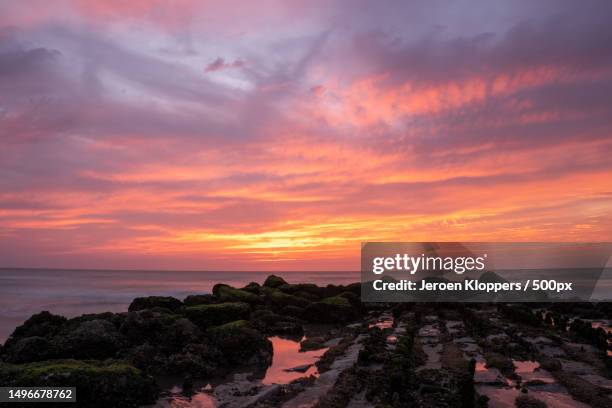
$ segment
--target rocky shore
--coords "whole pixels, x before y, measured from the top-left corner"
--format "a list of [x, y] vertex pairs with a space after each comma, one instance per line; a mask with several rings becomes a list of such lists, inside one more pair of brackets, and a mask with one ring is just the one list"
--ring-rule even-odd
[[[94, 407], [186, 406], [242, 408], [301, 407], [337, 408], [398, 407], [516, 407], [575, 406], [607, 407], [612, 405], [612, 336], [608, 325], [612, 314], [611, 304], [428, 304], [366, 304], [360, 302], [360, 284], [320, 287], [313, 284], [289, 284], [280, 277], [271, 275], [261, 285], [253, 282], [240, 289], [218, 283], [210, 294], [193, 295], [183, 299], [155, 296], [134, 299], [127, 312], [91, 314], [69, 319], [46, 312], [38, 313], [19, 326], [0, 349], [0, 383], [4, 386], [77, 386], [77, 403], [73, 406]], [[293, 367], [280, 367], [288, 376], [269, 379], [265, 374], [275, 357], [287, 352], [284, 338], [296, 343], [295, 353], [306, 353], [314, 359]], [[166, 389], [162, 378], [180, 378], [180, 391]]]

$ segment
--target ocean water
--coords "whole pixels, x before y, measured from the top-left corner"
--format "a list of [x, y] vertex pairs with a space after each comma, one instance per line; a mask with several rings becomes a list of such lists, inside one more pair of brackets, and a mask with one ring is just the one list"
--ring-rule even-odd
[[[225, 283], [238, 287], [243, 286], [252, 281], [262, 283], [271, 272], [189, 271], [137, 271], [115, 270], [61, 270], [39, 269], [0, 269], [0, 343], [4, 342], [15, 328], [33, 314], [45, 310], [68, 317], [74, 317], [85, 313], [116, 312], [127, 311], [128, 306], [135, 297], [155, 295], [173, 296], [181, 299], [191, 294], [210, 293], [215, 283]], [[291, 283], [344, 284], [360, 281], [359, 271], [333, 272], [273, 272]]]

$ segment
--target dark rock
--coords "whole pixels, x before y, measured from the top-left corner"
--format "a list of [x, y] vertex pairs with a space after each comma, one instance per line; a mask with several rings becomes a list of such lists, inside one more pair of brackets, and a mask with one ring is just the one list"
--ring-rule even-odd
[[344, 286], [338, 285], [328, 284], [324, 289], [322, 298], [332, 297], [336, 296], [345, 291], [345, 290]]
[[264, 309], [260, 310], [257, 310], [251, 314], [250, 322], [253, 327], [262, 332], [268, 334], [302, 334], [303, 330], [301, 322], [297, 319], [292, 317], [279, 315], [269, 310]]
[[53, 345], [61, 357], [67, 358], [88, 359], [100, 359], [111, 358], [115, 356], [125, 343], [125, 340], [113, 324], [105, 320], [92, 320], [81, 323], [76, 329], [58, 334], [52, 340]]
[[535, 398], [528, 395], [521, 395], [516, 398], [515, 403], [516, 407], [519, 408], [547, 408], [547, 405], [543, 402]]
[[51, 344], [47, 338], [38, 336], [32, 336], [18, 339], [9, 346], [4, 349], [5, 361], [9, 363], [26, 363], [40, 361], [52, 358], [53, 354], [53, 350]]
[[222, 302], [242, 302], [252, 304], [259, 304], [263, 303], [262, 298], [255, 294], [248, 291], [234, 288], [228, 285], [222, 284], [218, 284], [213, 287], [213, 295], [218, 298]]
[[287, 282], [282, 278], [278, 276], [274, 275], [269, 275], [266, 279], [263, 285], [264, 287], [273, 288], [277, 288], [283, 285], [287, 284]]
[[193, 395], [194, 388], [193, 390], [194, 384], [193, 378], [191, 375], [187, 375], [184, 379], [182, 385], [182, 389], [184, 394], [189, 395]]
[[358, 316], [358, 311], [355, 310], [351, 304], [345, 297], [335, 296], [336, 297], [327, 298], [322, 301], [313, 303], [307, 306], [304, 312], [304, 318], [311, 322], [322, 323], [332, 323], [347, 322], [356, 319]]
[[281, 320], [270, 327], [267, 333], [272, 334], [284, 335], [293, 336], [299, 336], [303, 335], [303, 327], [301, 323], [283, 320]]
[[574, 319], [569, 327], [571, 333], [580, 340], [583, 340], [589, 343], [594, 345], [604, 351], [608, 349], [608, 335], [604, 329], [600, 327], [598, 328], [593, 328], [590, 322], [583, 321], [579, 319]]
[[292, 368], [286, 369], [283, 371], [290, 372], [294, 372], [305, 373], [309, 368], [313, 367], [314, 364], [303, 364], [305, 365], [300, 365]]
[[37, 314], [33, 315], [22, 324], [15, 329], [13, 333], [7, 341], [5, 345], [9, 346], [11, 342], [26, 337], [50, 337], [57, 333], [66, 322], [66, 318], [62, 316], [52, 314], [47, 311], [44, 311]]
[[515, 368], [511, 358], [505, 356], [501, 354], [492, 352], [492, 353], [485, 353], [486, 365], [488, 367], [494, 367], [499, 369], [505, 374], [513, 372], [514, 368]]
[[190, 295], [185, 298], [183, 302], [185, 306], [189, 306], [204, 305], [218, 303], [219, 301], [214, 295], [210, 294], [202, 294], [200, 295]]
[[265, 288], [264, 291], [265, 298], [267, 303], [271, 305], [275, 310], [280, 310], [287, 306], [292, 306], [304, 308], [310, 303], [308, 300], [295, 296], [287, 294], [277, 289]]
[[192, 322], [185, 318], [179, 318], [171, 323], [168, 327], [163, 330], [160, 337], [159, 345], [165, 350], [170, 351], [179, 350], [188, 344], [197, 343], [201, 340], [203, 332]]
[[149, 296], [147, 297], [143, 297], [135, 298], [128, 307], [128, 311], [138, 311], [147, 309], [151, 310], [158, 309], [174, 311], [180, 309], [183, 305], [181, 301], [173, 297], [165, 296]]
[[353, 342], [353, 336], [345, 336], [339, 343], [334, 346], [329, 348], [323, 355], [315, 364], [317, 366], [319, 373], [322, 373], [328, 371], [335, 360], [339, 357], [345, 354], [347, 350]]
[[368, 336], [362, 341], [363, 347], [358, 356], [358, 361], [360, 365], [366, 366], [375, 363], [383, 363], [386, 359], [388, 355], [387, 348], [387, 337], [379, 327], [371, 327], [368, 332]]
[[546, 370], [552, 372], [557, 371], [562, 369], [562, 365], [560, 361], [556, 359], [547, 357], [542, 357], [539, 361], [541, 367]]
[[207, 332], [213, 344], [219, 348], [230, 364], [247, 364], [270, 365], [273, 351], [271, 342], [267, 339], [258, 331], [252, 328], [247, 321], [240, 320], [209, 329]]
[[156, 337], [162, 327], [160, 315], [149, 310], [141, 310], [143, 311], [129, 312], [120, 328], [120, 332], [125, 336], [131, 345], [140, 345]]
[[322, 288], [314, 284], [285, 284], [276, 288], [286, 293], [294, 295], [303, 297], [307, 299], [313, 298], [314, 299], [319, 300], [325, 296], [325, 288]]
[[137, 368], [147, 372], [147, 373], [162, 374], [164, 373], [160, 370], [166, 367], [167, 362], [167, 358], [163, 355], [159, 349], [147, 343], [145, 343], [134, 347], [124, 353], [123, 358], [132, 365]]
[[274, 402], [278, 397], [282, 398], [286, 393], [290, 393], [292, 391], [287, 390], [280, 384], [273, 384], [264, 389], [253, 397], [248, 403], [247, 407], [268, 407], [271, 403], [273, 407], [274, 406], [278, 406]]
[[240, 302], [229, 302], [217, 304], [193, 306], [185, 308], [185, 314], [190, 320], [202, 328], [207, 328], [211, 326], [220, 325], [237, 320], [249, 318], [250, 308], [248, 304]]
[[300, 307], [291, 305], [289, 305], [284, 307], [279, 310], [279, 314], [286, 316], [289, 316], [294, 317], [300, 319], [304, 319], [305, 313], [305, 308]]
[[360, 297], [352, 292], [346, 291], [337, 296], [342, 297], [348, 300], [352, 307], [357, 308], [361, 307], [361, 301]]
[[120, 332], [126, 337], [129, 343], [134, 346], [148, 342], [153, 345], [159, 345], [164, 343], [168, 328], [172, 327], [173, 323], [183, 316], [163, 313], [157, 313], [150, 310], [142, 310], [135, 312], [129, 312], [120, 328]]
[[261, 294], [261, 285], [255, 282], [251, 282], [241, 289], [243, 290], [250, 292], [254, 294], [259, 295]]
[[73, 318], [69, 319], [64, 326], [63, 330], [72, 330], [78, 327], [81, 323], [94, 320], [103, 320], [107, 321], [111, 323], [118, 329], [125, 320], [126, 316], [126, 313], [121, 314], [117, 313], [105, 312], [104, 313], [88, 314], [83, 315]]
[[160, 314], [167, 314], [171, 315], [175, 314], [175, 311], [172, 310], [167, 308], [161, 307], [156, 307], [158, 306], [154, 307], [145, 310], [149, 310], [152, 312]]
[[558, 382], [567, 389], [570, 395], [577, 400], [585, 403], [595, 408], [610, 408], [610, 399], [608, 398], [609, 390], [592, 383], [579, 376], [564, 370], [552, 371], [553, 375]]
[[174, 311], [178, 309], [182, 306], [182, 302], [174, 297], [156, 296], [150, 296], [148, 297], [143, 297], [135, 298], [129, 306], [127, 311], [137, 311], [146, 309], [150, 309], [155, 307], [159, 307], [167, 309]]
[[208, 344], [191, 344], [187, 346], [179, 353], [170, 355], [163, 370], [164, 374], [177, 375], [189, 374], [195, 377], [206, 377], [212, 375], [219, 366], [226, 364], [226, 360], [220, 350]]
[[361, 284], [360, 282], [356, 282], [345, 286], [344, 289], [345, 292], [349, 292], [352, 293], [358, 297], [362, 296], [361, 295]]
[[310, 337], [312, 338], [307, 338], [303, 340], [300, 344], [300, 351], [306, 351], [319, 350], [325, 348], [325, 338], [323, 337]]
[[[349, 403], [364, 387], [368, 374], [367, 372], [354, 367], [353, 367], [341, 372], [333, 386], [330, 390], [323, 395], [317, 405], [319, 407], [338, 408], [343, 407], [347, 407]], [[401, 405], [393, 405], [397, 407]]]
[[158, 389], [153, 379], [134, 367], [121, 362], [90, 362], [71, 360], [53, 360], [49, 361], [19, 365], [0, 365], [0, 382], [3, 386], [22, 387], [28, 386], [45, 387], [76, 387], [77, 391], [78, 406], [93, 408], [112, 408], [135, 407], [154, 403], [158, 395]]
[[294, 296], [308, 300], [309, 302], [313, 302], [321, 300], [321, 297], [318, 296], [309, 292], [303, 291], [299, 291], [294, 293]]

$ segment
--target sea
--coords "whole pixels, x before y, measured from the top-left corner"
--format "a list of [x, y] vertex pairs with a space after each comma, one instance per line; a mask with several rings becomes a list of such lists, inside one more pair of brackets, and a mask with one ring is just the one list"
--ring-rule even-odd
[[17, 326], [22, 324], [31, 315], [45, 310], [68, 318], [90, 313], [113, 312], [126, 312], [131, 301], [136, 297], [156, 295], [171, 296], [182, 299], [191, 294], [211, 293], [213, 286], [218, 283], [225, 283], [239, 288], [251, 282], [262, 283], [268, 275], [273, 273], [282, 277], [290, 283], [314, 283], [319, 285], [352, 283], [360, 280], [360, 271], [339, 271], [279, 272], [257, 271], [242, 272], [226, 271], [157, 271], [135, 270], [70, 270], [48, 269], [0, 269], [0, 345], [6, 340]]

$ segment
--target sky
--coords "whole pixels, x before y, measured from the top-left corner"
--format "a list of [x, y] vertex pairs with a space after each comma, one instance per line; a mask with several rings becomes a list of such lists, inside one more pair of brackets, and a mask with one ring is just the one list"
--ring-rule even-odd
[[608, 1], [360, 1], [283, 1], [36, 0], [25, 2], [0, 0], [0, 267], [253, 270], [358, 270], [361, 241], [611, 241], [612, 233], [612, 3]]

